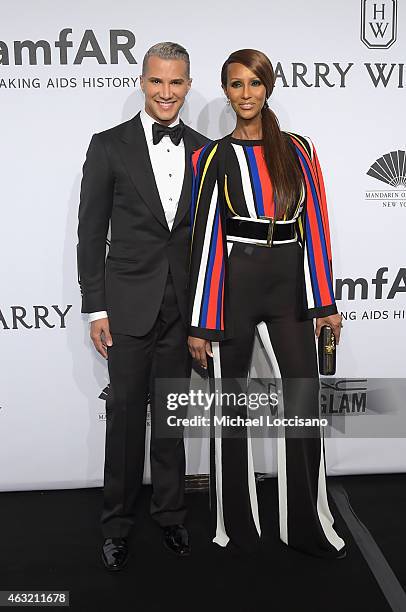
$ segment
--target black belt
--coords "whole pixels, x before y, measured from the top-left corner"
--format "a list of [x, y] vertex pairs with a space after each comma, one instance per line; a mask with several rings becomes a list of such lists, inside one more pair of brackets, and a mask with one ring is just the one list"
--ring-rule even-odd
[[297, 240], [296, 221], [276, 221], [275, 219], [266, 217], [258, 219], [252, 219], [236, 217], [228, 217], [226, 220], [226, 227], [227, 239], [245, 242], [251, 242], [260, 244], [270, 247], [275, 243], [280, 243], [293, 242]]

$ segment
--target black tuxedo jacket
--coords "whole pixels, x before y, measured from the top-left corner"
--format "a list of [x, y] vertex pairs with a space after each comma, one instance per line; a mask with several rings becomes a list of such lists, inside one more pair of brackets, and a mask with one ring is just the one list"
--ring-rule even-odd
[[[192, 182], [191, 153], [207, 143], [208, 139], [185, 125], [184, 140], [186, 161], [183, 188], [171, 232], [168, 227], [153, 173], [142, 123], [139, 114], [132, 119], [92, 137], [83, 168], [79, 211], [78, 242], [78, 269], [82, 300], [82, 312], [86, 313], [107, 310], [112, 332], [140, 336], [146, 334], [155, 322], [162, 300], [169, 269], [172, 276], [180, 311], [186, 326], [188, 314], [188, 281], [190, 238], [190, 206]], [[110, 222], [111, 224], [110, 248], [106, 259], [106, 240]]]

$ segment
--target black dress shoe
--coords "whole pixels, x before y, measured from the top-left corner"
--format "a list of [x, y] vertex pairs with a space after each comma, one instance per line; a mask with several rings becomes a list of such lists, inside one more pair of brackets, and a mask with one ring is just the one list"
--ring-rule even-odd
[[126, 564], [129, 557], [127, 539], [125, 538], [106, 538], [102, 548], [102, 559], [106, 568], [111, 571], [120, 571]]
[[189, 535], [186, 529], [183, 525], [176, 524], [174, 525], [167, 526], [163, 528], [164, 534], [164, 544], [167, 549], [179, 557], [184, 557], [190, 555], [191, 549], [189, 541]]

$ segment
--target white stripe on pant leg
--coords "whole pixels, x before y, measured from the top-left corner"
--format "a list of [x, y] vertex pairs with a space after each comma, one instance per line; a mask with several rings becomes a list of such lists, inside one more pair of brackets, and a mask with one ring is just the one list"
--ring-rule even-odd
[[[259, 517], [257, 495], [255, 476], [253, 460], [252, 448], [252, 444], [250, 434], [250, 429], [248, 426], [247, 431], [247, 460], [248, 480], [248, 484], [250, 500], [251, 510], [255, 526], [260, 537], [261, 531]], [[228, 257], [230, 254], [234, 243], [228, 240], [227, 245]]]
[[[217, 517], [216, 528], [216, 533], [213, 542], [223, 547], [227, 546], [229, 540], [225, 528], [223, 510], [222, 483], [222, 448], [221, 425], [215, 426], [215, 436], [214, 440], [215, 448], [215, 471], [216, 493], [216, 513]], [[215, 397], [221, 397], [221, 366], [219, 342], [212, 342], [213, 359], [215, 383]], [[215, 416], [220, 416], [220, 408], [215, 398]]]
[[253, 463], [252, 448], [250, 429], [248, 425], [247, 430], [247, 455], [248, 483], [250, 500], [251, 510], [256, 529], [259, 536], [261, 536], [261, 531], [259, 517], [257, 495], [254, 467]]
[[[328, 505], [324, 459], [324, 446], [322, 433], [321, 431], [320, 442], [320, 459], [318, 481], [317, 510], [320, 523], [327, 540], [339, 551], [345, 544], [343, 540], [337, 534], [333, 527], [334, 520]], [[279, 497], [280, 531], [282, 540], [288, 545], [287, 520], [287, 485], [286, 462], [286, 448], [285, 437], [282, 438], [278, 437], [278, 483]], [[268, 330], [265, 323], [261, 323], [258, 327], [259, 334], [270, 359], [275, 375], [281, 379], [280, 372], [276, 357], [271, 342]]]
[[[221, 546], [225, 547], [229, 541], [225, 528], [223, 509], [222, 486], [222, 449], [221, 424], [215, 427], [214, 435], [215, 434], [214, 442], [215, 446], [215, 471], [216, 493], [216, 514], [217, 518], [216, 525], [216, 533], [213, 541]], [[221, 363], [219, 346], [219, 342], [212, 342], [212, 346], [215, 383], [215, 392], [219, 392], [220, 398], [222, 389], [221, 382]], [[215, 399], [215, 416], [221, 416], [219, 407]], [[233, 242], [227, 242], [228, 257], [230, 254], [233, 246]]]
[[333, 527], [334, 520], [329, 507], [328, 503], [326, 483], [325, 465], [324, 456], [324, 434], [322, 430], [320, 433], [320, 460], [318, 484], [317, 505], [317, 510], [320, 521], [321, 524], [326, 537], [333, 546], [339, 551], [346, 543], [337, 534]]
[[[277, 440], [277, 460], [278, 482], [279, 516], [279, 528], [281, 540], [288, 545], [287, 496], [286, 450], [285, 433], [285, 428], [281, 425]], [[257, 327], [260, 337], [271, 363], [278, 389], [278, 417], [283, 419], [283, 395], [280, 370], [271, 341], [267, 326], [263, 321]]]

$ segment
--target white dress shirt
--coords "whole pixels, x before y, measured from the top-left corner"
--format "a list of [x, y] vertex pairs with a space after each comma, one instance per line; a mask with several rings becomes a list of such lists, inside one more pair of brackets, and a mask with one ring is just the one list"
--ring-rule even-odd
[[[155, 121], [145, 110], [141, 110], [140, 117], [144, 130], [153, 172], [167, 223], [171, 231], [178, 206], [183, 184], [185, 169], [185, 152], [183, 138], [180, 142], [178, 146], [174, 145], [170, 137], [165, 135], [155, 146], [153, 143], [152, 126]], [[88, 314], [89, 323], [102, 318], [107, 318], [107, 312], [101, 311]], [[170, 126], [171, 128], [179, 123], [179, 116]]]

